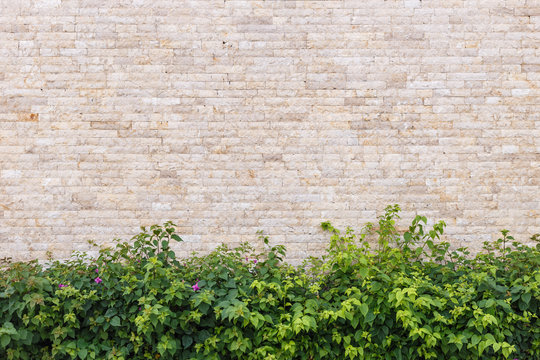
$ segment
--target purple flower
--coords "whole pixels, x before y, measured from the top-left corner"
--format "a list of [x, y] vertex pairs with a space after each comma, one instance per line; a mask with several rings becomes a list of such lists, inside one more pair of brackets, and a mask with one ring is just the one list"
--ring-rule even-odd
[[98, 284], [102, 282], [103, 280], [99, 277], [97, 277], [94, 281]]
[[99, 271], [97, 267], [95, 270], [96, 273], [99, 273]]
[[141, 307], [138, 307], [138, 310], [141, 311]]
[[258, 260], [256, 259], [253, 260], [254, 264], [257, 264]]
[[192, 287], [194, 291], [199, 291], [200, 289], [199, 285], [198, 284], [199, 281], [197, 279], [197, 282]]
[[67, 287], [69, 285], [62, 284], [57, 285], [59, 286], [59, 288]]

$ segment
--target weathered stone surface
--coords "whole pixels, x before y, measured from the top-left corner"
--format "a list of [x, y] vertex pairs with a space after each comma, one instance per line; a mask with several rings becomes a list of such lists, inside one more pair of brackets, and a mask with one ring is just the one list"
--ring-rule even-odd
[[221, 242], [257, 241], [256, 230], [263, 229], [273, 242], [287, 243], [291, 261], [322, 251], [325, 237], [318, 228], [321, 221], [332, 220], [337, 226], [357, 226], [376, 217], [387, 203], [401, 203], [407, 221], [417, 212], [448, 222], [447, 235], [454, 245], [479, 249], [484, 240], [496, 239], [501, 228], [510, 228], [518, 240], [540, 231], [540, 53], [538, 49], [540, 9], [537, 1], [409, 0], [270, 1], [250, 0], [146, 1], [0, 0], [0, 257], [11, 256], [17, 259], [43, 258], [48, 250], [56, 257], [65, 257], [73, 250], [87, 249], [86, 239], [108, 242], [114, 237], [131, 237], [140, 226], [171, 220], [179, 224], [185, 243], [178, 248], [181, 254], [212, 249]]

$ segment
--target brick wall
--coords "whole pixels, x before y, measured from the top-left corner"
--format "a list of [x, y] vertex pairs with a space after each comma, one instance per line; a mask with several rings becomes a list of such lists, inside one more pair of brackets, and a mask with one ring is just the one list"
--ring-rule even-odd
[[75, 249], [87, 249], [86, 240], [109, 241], [115, 236], [126, 238], [136, 234], [138, 227], [173, 219], [186, 241], [179, 252], [206, 251], [221, 242], [256, 241], [256, 230], [263, 229], [274, 242], [287, 244], [292, 261], [320, 251], [327, 238], [319, 229], [320, 221], [331, 220], [338, 226], [357, 225], [374, 220], [386, 204], [399, 203], [408, 222], [416, 212], [447, 221], [449, 241], [478, 249], [483, 241], [496, 238], [500, 228], [509, 228], [520, 240], [540, 231], [540, 2], [536, 0], [417, 0], [261, 1], [227, 0], [0, 0], [0, 257], [43, 258], [47, 250], [62, 258]]

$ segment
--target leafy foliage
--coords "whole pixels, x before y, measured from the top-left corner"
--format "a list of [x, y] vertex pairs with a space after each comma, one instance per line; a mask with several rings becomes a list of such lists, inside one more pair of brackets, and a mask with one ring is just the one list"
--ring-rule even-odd
[[[416, 215], [407, 231], [400, 235], [395, 224], [400, 208], [395, 204], [386, 208], [376, 224], [366, 224], [358, 234], [348, 227], [343, 233], [326, 221], [321, 227], [331, 234], [326, 256], [308, 259], [298, 268], [282, 262], [286, 252], [283, 246], [268, 247], [267, 251], [257, 254], [248, 243], [232, 249], [224, 245], [207, 255], [177, 260], [169, 245], [171, 241], [181, 241], [172, 222], [145, 228], [129, 242], [118, 241], [115, 248], [102, 250], [94, 260], [83, 253], [76, 253], [68, 262], [52, 262], [47, 268], [35, 262], [10, 264], [0, 272], [0, 359], [405, 359], [540, 359], [540, 324], [538, 307], [540, 302], [540, 243], [533, 247], [518, 243], [504, 229], [500, 240], [484, 244], [484, 252], [471, 258], [466, 248], [450, 250], [450, 244], [439, 241], [446, 224], [441, 221], [428, 228], [426, 217]], [[378, 239], [374, 250], [368, 241], [373, 235]], [[268, 246], [269, 240], [261, 234], [261, 240]]]

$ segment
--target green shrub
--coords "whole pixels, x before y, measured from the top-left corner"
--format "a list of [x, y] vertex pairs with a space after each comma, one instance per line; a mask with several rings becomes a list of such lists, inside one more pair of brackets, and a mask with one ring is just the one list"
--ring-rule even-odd
[[[484, 245], [484, 253], [469, 258], [467, 249], [450, 250], [450, 244], [439, 241], [445, 226], [441, 221], [428, 230], [426, 217], [417, 216], [404, 234], [399, 234], [394, 224], [400, 209], [395, 205], [387, 208], [376, 224], [367, 224], [358, 235], [350, 228], [342, 233], [327, 222], [321, 226], [330, 233], [330, 242], [325, 257], [308, 259], [298, 268], [284, 263], [285, 247], [276, 246], [257, 254], [247, 243], [230, 250], [225, 244], [206, 256], [177, 259], [169, 246], [170, 241], [181, 241], [171, 222], [145, 229], [129, 243], [117, 241], [115, 249], [103, 249], [95, 260], [83, 253], [76, 253], [69, 261], [52, 263], [45, 267], [35, 262], [10, 264], [0, 272], [0, 359], [345, 359], [540, 359], [540, 322], [538, 315], [540, 296], [540, 243], [533, 247], [518, 243], [503, 229], [501, 239]], [[374, 250], [366, 240], [373, 236], [378, 240]], [[268, 244], [268, 239], [261, 235], [261, 240]]]

